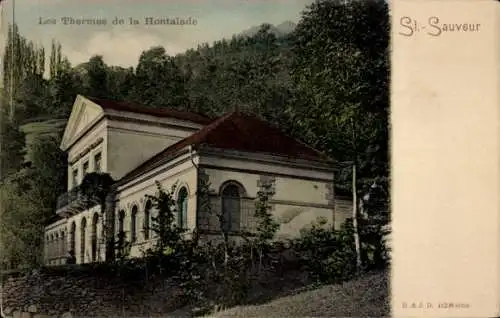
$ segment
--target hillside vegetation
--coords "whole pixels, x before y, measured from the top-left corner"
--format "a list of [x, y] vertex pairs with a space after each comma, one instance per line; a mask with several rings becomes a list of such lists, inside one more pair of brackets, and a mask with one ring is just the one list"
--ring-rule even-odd
[[293, 295], [285, 296], [272, 300], [265, 304], [246, 306], [239, 306], [229, 309], [217, 312], [209, 316], [214, 318], [237, 317], [314, 317], [390, 317], [389, 274], [386, 272], [377, 272], [368, 274], [364, 277], [341, 284], [328, 285], [302, 290], [295, 291]]
[[[389, 317], [388, 273], [384, 271], [371, 273], [363, 277], [343, 284], [333, 284], [320, 286], [310, 285], [299, 285], [297, 281], [289, 280], [287, 284], [283, 280], [272, 282], [283, 289], [277, 291], [255, 286], [245, 301], [245, 305], [224, 309], [214, 308], [211, 314], [200, 313], [201, 306], [185, 305], [181, 289], [171, 280], [142, 282], [139, 288], [135, 285], [125, 284], [116, 278], [82, 272], [69, 275], [39, 272], [16, 278], [9, 279], [4, 286], [3, 310], [8, 318], [13, 317], [17, 313], [35, 310], [38, 315], [76, 317], [190, 317], [195, 316], [218, 317], [293, 317], [301, 316], [330, 317]], [[297, 277], [296, 273], [290, 273], [288, 278], [293, 279]]]

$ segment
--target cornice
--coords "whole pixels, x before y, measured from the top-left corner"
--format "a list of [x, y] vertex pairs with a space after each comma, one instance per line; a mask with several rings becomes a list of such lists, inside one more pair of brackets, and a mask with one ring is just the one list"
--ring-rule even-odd
[[145, 124], [149, 126], [155, 126], [163, 128], [167, 128], [185, 131], [190, 132], [196, 131], [202, 128], [204, 126], [199, 124], [194, 124], [189, 122], [190, 125], [183, 125], [180, 119], [178, 125], [174, 122], [154, 121], [142, 118], [132, 117], [127, 116], [116, 113], [111, 114], [105, 111], [104, 117], [111, 121], [122, 122], [127, 122], [139, 124], [143, 125]]
[[318, 161], [299, 159], [293, 159], [278, 155], [267, 154], [236, 151], [237, 150], [222, 149], [206, 146], [197, 147], [197, 151], [200, 156], [214, 156], [218, 158], [222, 158], [245, 161], [268, 164], [272, 164], [299, 169], [312, 169], [328, 173], [332, 173], [338, 170], [333, 166], [333, 162], [323, 161]]
[[80, 154], [75, 157], [70, 161], [69, 162], [70, 165], [72, 165], [79, 160], [85, 156], [89, 153], [95, 148], [100, 145], [103, 141], [104, 140], [103, 137], [100, 137], [93, 143], [84, 149]]

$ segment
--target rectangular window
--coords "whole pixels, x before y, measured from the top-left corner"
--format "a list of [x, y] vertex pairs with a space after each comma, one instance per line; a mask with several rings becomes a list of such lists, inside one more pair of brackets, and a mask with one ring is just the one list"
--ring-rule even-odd
[[86, 161], [83, 165], [83, 171], [82, 175], [84, 179], [85, 175], [89, 172], [89, 161]]
[[99, 153], [94, 156], [94, 160], [95, 172], [101, 172], [101, 153]]
[[72, 183], [73, 187], [78, 185], [78, 168], [74, 168], [76, 169], [73, 169], [72, 176]]

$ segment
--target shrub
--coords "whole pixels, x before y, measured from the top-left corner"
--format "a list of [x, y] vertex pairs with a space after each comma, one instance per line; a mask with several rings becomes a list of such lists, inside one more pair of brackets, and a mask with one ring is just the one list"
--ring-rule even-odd
[[340, 230], [336, 231], [331, 226], [326, 226], [326, 220], [319, 220], [308, 229], [301, 230], [301, 237], [293, 242], [293, 246], [299, 254], [302, 263], [318, 281], [325, 283], [343, 282], [350, 279], [356, 274], [356, 255], [354, 243], [354, 233], [351, 219], [346, 221]]

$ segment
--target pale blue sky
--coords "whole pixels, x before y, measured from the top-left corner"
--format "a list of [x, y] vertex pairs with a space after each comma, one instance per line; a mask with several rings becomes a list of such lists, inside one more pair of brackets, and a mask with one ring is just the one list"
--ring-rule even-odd
[[[36, 43], [45, 45], [48, 50], [52, 37], [61, 42], [65, 54], [73, 64], [84, 62], [93, 54], [102, 54], [107, 64], [126, 66], [135, 66], [141, 51], [155, 45], [163, 45], [169, 54], [174, 54], [196, 46], [200, 43], [215, 41], [264, 22], [278, 24], [286, 20], [298, 21], [301, 11], [314, 0], [15, 0], [15, 17], [22, 34]], [[115, 16], [130, 17], [143, 21], [145, 16], [195, 18], [198, 22], [196, 26], [112, 26], [111, 21]], [[41, 25], [37, 24], [39, 17], [60, 19], [65, 16], [80, 18], [107, 18], [108, 26], [88, 26]], [[8, 22], [12, 20], [12, 0], [6, 0], [5, 13]]]

